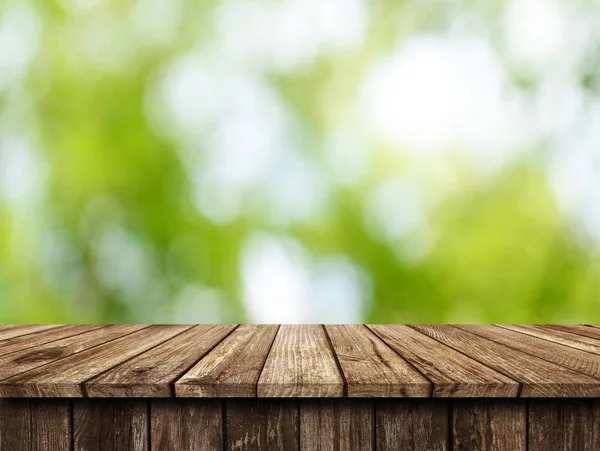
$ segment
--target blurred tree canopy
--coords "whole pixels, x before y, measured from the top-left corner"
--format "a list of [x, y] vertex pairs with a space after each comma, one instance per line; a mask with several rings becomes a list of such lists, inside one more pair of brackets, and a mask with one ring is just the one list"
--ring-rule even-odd
[[[4, 322], [373, 322], [600, 322], [600, 204], [599, 189], [600, 101], [597, 90], [600, 6], [595, 3], [541, 0], [474, 2], [336, 0], [326, 4], [314, 0], [194, 2], [186, 0], [6, 0], [0, 7], [0, 321]], [[582, 39], [556, 43], [549, 34], [575, 30], [590, 30]], [[531, 29], [538, 46], [526, 53], [517, 43], [528, 38]]]

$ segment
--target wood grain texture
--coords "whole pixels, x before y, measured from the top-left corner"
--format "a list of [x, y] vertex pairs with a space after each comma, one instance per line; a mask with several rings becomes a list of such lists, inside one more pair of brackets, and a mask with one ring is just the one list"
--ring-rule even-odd
[[554, 330], [562, 331], [586, 337], [600, 340], [600, 330], [599, 328], [581, 325], [563, 325], [553, 324], [551, 325], [546, 325], [547, 328]]
[[103, 327], [102, 325], [74, 325], [70, 326], [58, 326], [54, 328], [46, 329], [35, 333], [23, 335], [5, 340], [0, 341], [0, 356], [25, 349], [33, 348], [45, 344], [69, 337], [74, 336]]
[[196, 363], [237, 326], [231, 325], [200, 325], [194, 327], [146, 352], [135, 357], [86, 382], [85, 387], [89, 397], [170, 397], [174, 395], [174, 389], [173, 382], [184, 372]]
[[531, 400], [529, 407], [529, 451], [567, 451], [571, 450], [584, 451], [598, 451], [600, 431], [598, 429], [599, 421], [597, 401], [585, 400]]
[[74, 451], [145, 451], [149, 450], [148, 437], [148, 401], [140, 400], [73, 400], [73, 411]]
[[466, 326], [456, 326], [483, 337], [505, 345], [509, 347], [571, 369], [590, 376], [594, 378], [600, 378], [600, 358], [598, 355], [565, 346], [557, 343], [542, 339], [518, 332], [493, 326], [471, 325]]
[[0, 399], [0, 451], [37, 451], [70, 450], [72, 431], [71, 431], [69, 402], [64, 400], [56, 400]]
[[574, 348], [593, 353], [600, 354], [600, 340], [595, 339], [580, 335], [546, 327], [537, 325], [497, 325], [500, 327], [526, 334]]
[[497, 400], [482, 399], [478, 400], [458, 400], [452, 402], [452, 430], [453, 450], [458, 451], [468, 451], [472, 450], [485, 451], [525, 451], [527, 447], [527, 408], [525, 400]]
[[25, 372], [37, 367], [43, 366], [69, 356], [75, 355], [86, 350], [147, 327], [148, 326], [120, 325], [114, 325], [97, 329], [75, 336], [47, 343], [30, 348], [26, 347], [19, 351], [15, 351], [9, 354], [0, 357], [0, 379], [5, 379]]
[[151, 451], [190, 451], [221, 450], [223, 445], [223, 432], [222, 401], [214, 400], [189, 400], [179, 399], [175, 400], [157, 399], [151, 401]]
[[225, 449], [229, 451], [297, 450], [299, 446], [298, 401], [294, 400], [254, 399], [226, 400], [226, 438]]
[[369, 451], [374, 449], [373, 409], [371, 400], [308, 400], [300, 402], [300, 451], [327, 451], [331, 450], [346, 451]]
[[367, 328], [361, 325], [327, 325], [326, 329], [346, 380], [348, 397], [429, 397], [433, 384], [428, 380], [397, 354]]
[[[125, 336], [80, 352], [20, 374], [0, 381], [0, 395], [7, 397], [83, 397], [84, 393], [82, 384], [86, 381], [102, 372], [107, 370], [187, 330], [191, 326], [178, 326], [152, 325]], [[30, 358], [36, 358], [34, 353]]]
[[257, 391], [258, 397], [342, 397], [344, 393], [344, 382], [338, 370], [336, 362], [323, 327], [316, 325], [282, 325], [278, 332], [258, 382]]
[[519, 389], [519, 383], [469, 357], [417, 331], [406, 326], [369, 325], [368, 327], [372, 330], [393, 349], [414, 366], [433, 383], [433, 397], [516, 397]]
[[35, 333], [64, 326], [57, 324], [55, 325], [4, 325], [0, 330], [0, 340], [5, 340], [16, 337]]
[[376, 416], [376, 450], [381, 451], [420, 451], [424, 450], [433, 451], [449, 451], [449, 441], [448, 422], [449, 407], [447, 402], [439, 399], [417, 400], [409, 400], [379, 400], [375, 402]]
[[279, 326], [271, 325], [258, 326], [252, 325], [244, 325], [239, 327], [226, 338], [185, 374], [175, 383], [176, 397], [257, 397], [257, 383]]
[[535, 357], [455, 327], [449, 326], [425, 325], [413, 325], [412, 327], [504, 374], [521, 383], [522, 388], [519, 396], [526, 397], [596, 397], [600, 395], [600, 381], [580, 373], [547, 361]]

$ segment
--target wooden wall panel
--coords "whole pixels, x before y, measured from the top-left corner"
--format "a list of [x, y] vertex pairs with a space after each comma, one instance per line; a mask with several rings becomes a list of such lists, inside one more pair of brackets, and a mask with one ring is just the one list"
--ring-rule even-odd
[[372, 402], [368, 400], [303, 400], [300, 404], [300, 451], [369, 451], [374, 449], [373, 406]]
[[386, 400], [376, 401], [376, 446], [378, 451], [420, 451], [424, 450], [433, 451], [445, 451], [449, 449], [449, 441], [448, 422], [449, 407], [448, 402], [440, 400]]
[[144, 400], [106, 400], [73, 400], [73, 409], [74, 451], [148, 451], [149, 447], [148, 440], [148, 402]]
[[456, 451], [476, 450], [481, 451], [525, 451], [527, 447], [526, 433], [527, 423], [527, 410], [526, 401], [522, 400], [452, 400], [451, 417], [453, 448]]
[[0, 451], [32, 451], [71, 450], [71, 441], [72, 433], [70, 421], [70, 408], [68, 400], [26, 399], [0, 399]]
[[161, 400], [152, 400], [151, 409], [151, 429], [150, 438], [152, 451], [190, 451], [221, 450], [223, 446], [223, 401], [203, 399], [197, 400]]
[[238, 399], [226, 401], [226, 412], [225, 449], [231, 451], [276, 450], [297, 450], [299, 446], [298, 401], [294, 400], [247, 400]]
[[529, 451], [561, 451], [565, 450], [590, 451], [598, 451], [598, 426], [599, 422], [597, 401], [585, 400], [532, 400], [529, 406]]

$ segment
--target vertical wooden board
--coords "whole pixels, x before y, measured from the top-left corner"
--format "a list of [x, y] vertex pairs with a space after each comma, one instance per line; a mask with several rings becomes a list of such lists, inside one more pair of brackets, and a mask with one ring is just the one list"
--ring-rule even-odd
[[300, 404], [300, 451], [307, 451], [366, 451], [373, 450], [373, 411], [372, 402], [368, 400], [302, 400]]
[[29, 400], [0, 399], [0, 451], [29, 451], [29, 446], [31, 442], [30, 419]]
[[71, 440], [70, 409], [69, 402], [65, 400], [57, 400], [37, 399], [33, 400], [23, 399], [0, 399], [0, 451], [35, 451], [70, 450]]
[[526, 400], [495, 400], [479, 399], [477, 400], [457, 400], [452, 402], [452, 414], [451, 418], [453, 449], [457, 451], [477, 450], [482, 451], [525, 451], [527, 447], [527, 415]]
[[221, 450], [223, 442], [222, 420], [222, 401], [216, 400], [189, 400], [179, 399], [175, 400], [157, 399], [151, 401], [151, 435], [151, 451], [188, 451]]
[[226, 401], [225, 437], [226, 437], [225, 449], [229, 451], [288, 450], [297, 450], [299, 445], [298, 440], [299, 427], [298, 422], [298, 402], [294, 400], [269, 400], [263, 399], [257, 400], [238, 399]]
[[594, 423], [598, 424], [598, 420], [595, 416], [598, 412], [594, 405], [594, 401], [577, 399], [565, 399], [557, 400], [548, 399], [544, 400], [531, 400], [529, 406], [529, 451], [568, 451], [572, 450], [583, 451], [598, 451], [597, 441], [594, 437]]
[[321, 325], [282, 325], [279, 330], [271, 348], [258, 382], [257, 389], [257, 397], [342, 397], [344, 393], [344, 384], [328, 341], [325, 331]]
[[148, 440], [148, 402], [143, 400], [73, 400], [73, 417], [74, 451], [148, 451], [149, 447]]
[[449, 406], [446, 400], [386, 400], [376, 401], [376, 450], [381, 451], [445, 451], [449, 449], [448, 417], [449, 413]]

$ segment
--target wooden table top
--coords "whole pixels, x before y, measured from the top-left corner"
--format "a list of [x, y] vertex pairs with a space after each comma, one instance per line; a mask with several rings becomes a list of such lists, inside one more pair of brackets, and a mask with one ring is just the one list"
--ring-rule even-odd
[[0, 397], [298, 397], [450, 397], [600, 397], [600, 326], [579, 325], [262, 325], [4, 325], [0, 327]]

